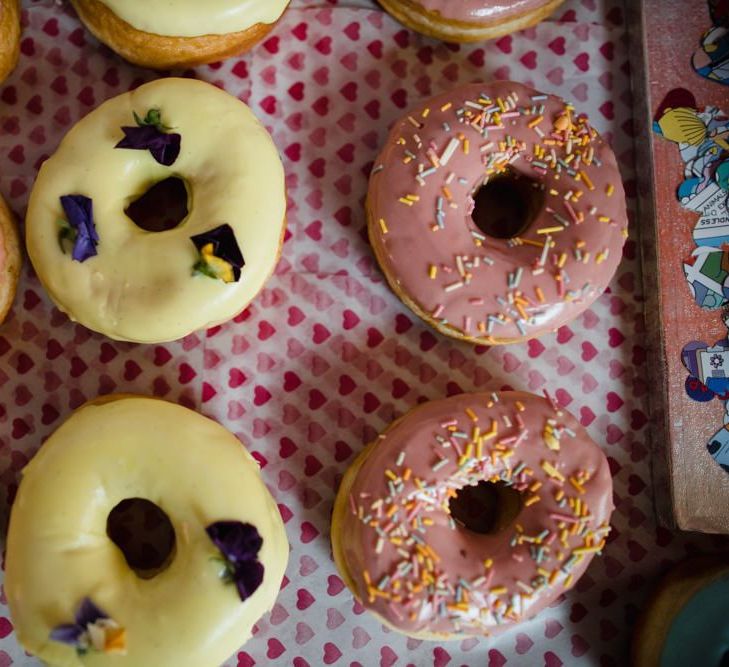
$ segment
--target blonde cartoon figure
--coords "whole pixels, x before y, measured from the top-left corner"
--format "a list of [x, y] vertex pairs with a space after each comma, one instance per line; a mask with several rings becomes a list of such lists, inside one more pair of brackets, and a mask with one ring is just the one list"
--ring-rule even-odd
[[702, 35], [700, 47], [694, 54], [692, 58], [692, 65], [696, 73], [712, 81], [729, 86], [729, 0], [709, 0], [709, 10], [713, 25]]
[[654, 121], [654, 132], [677, 144], [684, 164], [684, 181], [679, 185], [677, 193], [680, 201], [684, 202], [701, 192], [712, 183], [717, 182], [721, 188], [726, 183], [724, 163], [729, 157], [729, 118], [717, 107], [707, 107], [702, 111], [697, 110], [694, 96], [683, 88], [670, 91], [659, 108]]

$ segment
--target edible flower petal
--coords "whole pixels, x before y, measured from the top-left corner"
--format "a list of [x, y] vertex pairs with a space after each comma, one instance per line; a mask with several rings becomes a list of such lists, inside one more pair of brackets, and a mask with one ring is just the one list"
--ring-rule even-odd
[[81, 626], [85, 627], [90, 624], [94, 624], [99, 620], [109, 618], [107, 614], [98, 607], [93, 602], [90, 598], [87, 597], [83, 599], [76, 616], [76, 623]]
[[235, 583], [240, 598], [243, 602], [254, 593], [262, 583], [264, 574], [264, 565], [258, 561], [257, 556], [263, 544], [263, 540], [254, 525], [237, 521], [220, 521], [207, 526], [206, 531], [211, 540], [221, 553], [224, 559], [226, 568], [223, 574], [224, 579]]
[[60, 197], [60, 201], [67, 218], [68, 225], [63, 224], [59, 233], [59, 241], [63, 250], [63, 243], [66, 239], [74, 241], [72, 256], [74, 260], [82, 262], [91, 257], [97, 255], [97, 247], [99, 239], [93, 218], [93, 204], [91, 199], [83, 195], [65, 195]]
[[176, 133], [161, 133], [154, 126], [134, 127], [126, 126], [121, 128], [125, 136], [114, 148], [122, 148], [142, 150], [149, 150], [156, 161], [165, 166], [172, 166], [179, 155], [181, 146], [181, 136]]
[[86, 631], [81, 626], [74, 624], [61, 624], [52, 629], [50, 634], [50, 638], [55, 641], [74, 646], [78, 645], [80, 637]]
[[161, 112], [157, 109], [150, 109], [143, 120], [134, 111], [134, 116], [137, 126], [125, 126], [121, 128], [124, 134], [124, 138], [116, 144], [115, 148], [122, 148], [140, 150], [148, 150], [156, 161], [164, 166], [172, 166], [179, 155], [181, 147], [181, 135], [177, 133], [171, 133], [167, 132], [170, 128], [161, 123]]
[[220, 521], [209, 525], [206, 529], [207, 534], [229, 563], [236, 564], [255, 559], [262, 546], [263, 541], [257, 530], [253, 525], [236, 521]]
[[263, 581], [264, 567], [260, 562], [256, 560], [245, 564], [237, 569], [233, 577], [240, 598], [243, 602], [256, 591]]
[[191, 237], [190, 238], [200, 254], [200, 258], [194, 267], [194, 272], [229, 283], [236, 282], [241, 278], [241, 268], [246, 264], [231, 226], [226, 223], [214, 229]]
[[126, 631], [124, 628], [118, 627], [111, 627], [106, 629], [105, 637], [104, 652], [108, 654], [115, 654], [122, 655], [126, 654]]
[[200, 259], [194, 268], [195, 271], [212, 278], [219, 279], [227, 283], [236, 282], [235, 270], [229, 263], [215, 256], [214, 245], [210, 243], [203, 246], [200, 250]]
[[126, 654], [126, 631], [110, 618], [87, 597], [81, 603], [75, 617], [75, 624], [61, 624], [52, 629], [49, 639], [74, 646], [79, 654], [84, 654], [90, 650], [94, 650], [110, 654]]

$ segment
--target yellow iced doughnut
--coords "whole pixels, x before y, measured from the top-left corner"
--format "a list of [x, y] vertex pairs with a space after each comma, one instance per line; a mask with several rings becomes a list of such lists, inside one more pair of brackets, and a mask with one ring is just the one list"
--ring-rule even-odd
[[[25, 469], [11, 515], [7, 544], [5, 589], [17, 637], [26, 649], [54, 667], [217, 667], [250, 637], [252, 626], [275, 603], [288, 559], [288, 544], [278, 508], [260, 478], [258, 465], [232, 433], [189, 409], [157, 399], [117, 395], [95, 401], [80, 408], [48, 439]], [[144, 499], [164, 511], [174, 531], [171, 555], [155, 573], [136, 571], [110, 532], [111, 514], [129, 499]]]
[[166, 69], [188, 67], [224, 59], [247, 51], [264, 37], [270, 31], [286, 9], [291, 0], [70, 0], [82, 21], [96, 37], [130, 62], [155, 69]]
[[[35, 270], [54, 302], [75, 321], [115, 339], [147, 343], [176, 340], [198, 329], [219, 324], [239, 314], [258, 293], [277, 263], [285, 227], [286, 201], [283, 166], [270, 135], [244, 103], [212, 85], [194, 80], [170, 78], [153, 82], [105, 102], [79, 122], [65, 137], [56, 152], [42, 165], [30, 199], [26, 223], [26, 242]], [[180, 209], [176, 219], [166, 219], [167, 212]]]

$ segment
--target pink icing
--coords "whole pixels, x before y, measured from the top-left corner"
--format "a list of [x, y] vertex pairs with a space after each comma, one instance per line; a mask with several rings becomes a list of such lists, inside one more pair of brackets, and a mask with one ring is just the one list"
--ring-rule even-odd
[[[612, 150], [576, 111], [568, 112], [573, 124], [565, 132], [555, 132], [554, 123], [567, 112], [564, 101], [555, 96], [546, 96], [513, 81], [487, 84], [470, 84], [433, 98], [395, 124], [372, 172], [368, 196], [371, 241], [386, 271], [413, 302], [419, 315], [435, 318], [458, 334], [489, 342], [535, 336], [563, 325], [587, 308], [605, 289], [617, 268], [628, 230], [623, 186]], [[545, 207], [522, 237], [528, 243], [514, 247], [511, 241], [482, 236], [470, 216], [471, 198], [487, 175], [497, 175], [499, 167], [485, 167], [486, 161], [512, 159], [507, 168], [544, 184]], [[442, 158], [453, 139], [457, 147], [447, 164], [434, 169], [431, 157]], [[546, 237], [554, 244], [546, 254], [531, 242], [543, 244]], [[499, 123], [499, 99], [509, 107]], [[442, 211], [441, 227], [436, 229], [440, 198]], [[538, 233], [556, 226], [564, 229], [551, 234]], [[449, 204], [442, 188], [446, 184], [453, 199]], [[538, 160], [534, 155], [535, 146], [546, 151]], [[502, 141], [515, 143], [501, 152]], [[408, 206], [400, 198], [415, 197]], [[570, 158], [567, 168], [558, 163]]]
[[[611, 474], [604, 454], [573, 417], [543, 398], [520, 392], [505, 392], [498, 394], [465, 394], [421, 405], [393, 424], [378, 440], [360, 468], [349, 492], [347, 517], [342, 521], [341, 544], [347, 569], [362, 603], [401, 631], [415, 633], [494, 634], [538, 613], [574, 584], [603, 545], [613, 507]], [[478, 534], [452, 524], [447, 508], [449, 488], [456, 489], [486, 479], [505, 479], [521, 492], [525, 505], [513, 523], [496, 534]], [[425, 588], [408, 593], [428, 569], [439, 583], [437, 595]], [[557, 434], [559, 451], [549, 448], [544, 431], [549, 423]], [[431, 554], [432, 570], [424, 560], [414, 569], [418, 553]], [[474, 440], [493, 431], [495, 423], [498, 432], [474, 447]], [[426, 519], [431, 525], [412, 523]]]
[[552, 0], [419, 0], [415, 3], [430, 12], [437, 12], [446, 19], [468, 22], [492, 22], [514, 17], [532, 11], [548, 4]]

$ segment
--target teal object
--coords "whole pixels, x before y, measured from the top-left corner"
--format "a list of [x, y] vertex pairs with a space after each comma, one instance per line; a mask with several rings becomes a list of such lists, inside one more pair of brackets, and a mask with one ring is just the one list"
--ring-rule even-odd
[[729, 160], [724, 160], [719, 166], [716, 171], [715, 177], [718, 184], [723, 190], [729, 190]]
[[660, 667], [729, 667], [729, 575], [724, 575], [699, 591], [691, 597], [674, 619], [668, 631], [661, 655]]

